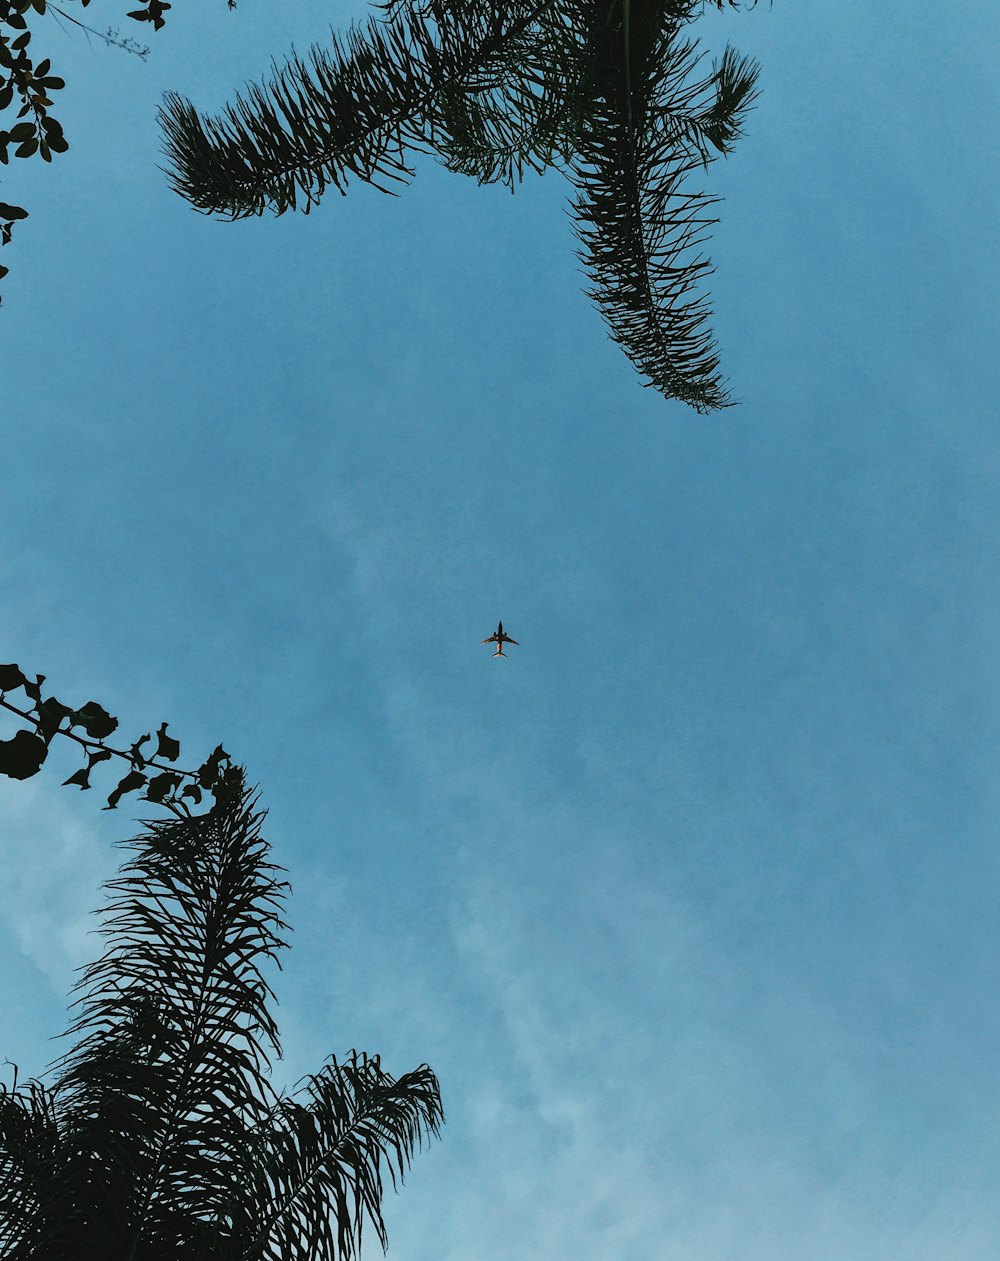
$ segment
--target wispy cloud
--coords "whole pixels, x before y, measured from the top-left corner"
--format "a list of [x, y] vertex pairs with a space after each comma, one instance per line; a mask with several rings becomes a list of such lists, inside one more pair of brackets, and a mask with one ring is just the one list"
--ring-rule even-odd
[[107, 845], [106, 829], [93, 823], [79, 807], [74, 794], [43, 776], [23, 784], [0, 780], [0, 815], [4, 819], [0, 835], [0, 917], [2, 950], [8, 967], [15, 968], [17, 954], [30, 961], [49, 981], [57, 994], [65, 994], [73, 979], [73, 969], [88, 961], [99, 948], [91, 934], [95, 924], [92, 912], [100, 903], [100, 886], [118, 864]]
[[[879, 1261], [896, 1256], [919, 1261], [985, 1261], [994, 1256], [1000, 1215], [989, 1207], [989, 1176], [968, 1156], [941, 1150], [886, 1156], [864, 1121], [870, 1084], [851, 1073], [849, 1043], [834, 1012], [795, 1013], [805, 995], [769, 996], [774, 1043], [791, 1038], [802, 1061], [785, 1082], [757, 1027], [727, 1028], [726, 966], [697, 927], [670, 899], [647, 899], [615, 944], [625, 992], [656, 979], [644, 1006], [594, 993], [587, 980], [592, 958], [581, 933], [581, 950], [561, 950], [531, 930], [524, 889], [514, 892], [484, 882], [455, 916], [454, 927], [464, 966], [480, 979], [482, 1007], [495, 1017], [490, 1056], [476, 1059], [450, 1117], [445, 1149], [415, 1171], [421, 1214], [400, 1211], [393, 1238], [395, 1255], [456, 1261], [603, 1258], [607, 1261], [647, 1261], [650, 1257], [697, 1261]], [[809, 1127], [792, 1126], [782, 1107], [811, 1073], [820, 1080]], [[662, 915], [658, 957], [641, 960], [642, 922], [655, 908]], [[720, 992], [716, 1011], [705, 997], [714, 968]], [[840, 1061], [839, 1081], [828, 1080]]]

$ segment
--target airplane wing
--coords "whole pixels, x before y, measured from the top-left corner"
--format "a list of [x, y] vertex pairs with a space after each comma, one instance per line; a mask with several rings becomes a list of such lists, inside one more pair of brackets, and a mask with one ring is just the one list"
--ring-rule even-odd
[[498, 642], [498, 635], [494, 632], [491, 636], [481, 642], [481, 644], [487, 644], [493, 642]]
[[513, 644], [516, 646], [519, 646], [518, 642], [505, 634], [504, 634], [501, 641]]

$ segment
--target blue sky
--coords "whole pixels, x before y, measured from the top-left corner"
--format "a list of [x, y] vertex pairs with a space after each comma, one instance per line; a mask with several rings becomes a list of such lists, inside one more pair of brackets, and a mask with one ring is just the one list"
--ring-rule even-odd
[[[707, 15], [696, 29], [716, 54], [727, 40], [762, 60], [762, 96], [735, 155], [705, 179], [725, 199], [713, 237], [715, 326], [738, 407], [705, 419], [644, 389], [584, 296], [561, 176], [529, 180], [515, 196], [449, 175], [429, 160], [397, 200], [359, 186], [307, 216], [225, 225], [197, 216], [165, 188], [154, 114], [161, 92], [174, 88], [211, 110], [280, 55], [365, 15], [361, 4], [271, 6], [175, 5], [147, 64], [51, 29], [47, 50], [69, 83], [59, 115], [74, 147], [54, 164], [5, 167], [3, 195], [31, 208], [8, 251], [0, 343], [4, 445], [0, 504], [3, 658], [47, 674], [56, 696], [105, 703], [131, 738], [164, 719], [199, 760], [221, 739], [261, 786], [276, 860], [289, 869], [292, 946], [276, 983], [286, 1054], [274, 1075], [285, 1083], [355, 1045], [400, 1072], [427, 1060], [441, 1077], [448, 1124], [387, 1206], [391, 1256], [409, 1261], [842, 1261], [994, 1261], [1000, 1250], [998, 855], [1000, 436], [997, 429], [997, 12], [983, 0], [942, 16], [941, 5], [778, 2], [745, 14]], [[0, 1052], [35, 1074], [52, 1058], [74, 970], [94, 953], [90, 913], [136, 812], [103, 813], [52, 768], [31, 782], [0, 785]], [[497, 662], [478, 644], [500, 618], [522, 646]], [[101, 0], [87, 11], [97, 27], [119, 17]]]

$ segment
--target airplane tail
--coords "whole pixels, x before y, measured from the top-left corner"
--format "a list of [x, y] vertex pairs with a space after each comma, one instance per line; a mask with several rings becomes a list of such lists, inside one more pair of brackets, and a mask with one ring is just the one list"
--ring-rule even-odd
[[497, 651], [493, 655], [494, 657], [499, 656], [505, 657], [508, 655], [503, 652], [502, 648], [502, 644], [498, 644]]

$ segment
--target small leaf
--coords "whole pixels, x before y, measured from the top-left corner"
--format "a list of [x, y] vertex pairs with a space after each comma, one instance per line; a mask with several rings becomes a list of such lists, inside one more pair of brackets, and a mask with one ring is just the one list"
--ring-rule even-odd
[[108, 797], [108, 804], [103, 808], [106, 810], [115, 809], [122, 796], [143, 786], [147, 782], [147, 778], [141, 771], [133, 770], [126, 774]]
[[164, 797], [175, 789], [180, 782], [180, 775], [174, 772], [167, 771], [153, 777], [150, 781], [145, 795], [146, 799], [158, 803], [162, 803]]
[[37, 138], [33, 136], [30, 140], [26, 140], [15, 149], [15, 156], [21, 158], [31, 157], [38, 150], [38, 142]]
[[41, 685], [44, 681], [46, 676], [37, 673], [34, 683], [25, 679], [23, 686], [25, 691], [29, 697], [37, 703], [41, 701], [40, 691]]
[[155, 757], [164, 758], [169, 761], [175, 761], [180, 754], [180, 742], [166, 734], [168, 723], [163, 722], [157, 732], [158, 745]]
[[32, 122], [16, 123], [9, 133], [9, 138], [11, 142], [20, 142], [32, 138], [35, 133], [35, 128]]
[[197, 773], [201, 787], [207, 789], [211, 789], [213, 785], [218, 782], [221, 777], [220, 764], [223, 760], [229, 762], [229, 755], [220, 744], [199, 768]]
[[[16, 664], [5, 664], [0, 666], [0, 692], [5, 692], [15, 690], [23, 685], [27, 680]], [[0, 206], [0, 214], [4, 208]]]
[[84, 706], [73, 712], [71, 725], [83, 727], [91, 739], [102, 740], [111, 735], [118, 725], [118, 720], [109, 715], [96, 701], [88, 701]]
[[90, 767], [79, 770], [62, 782], [64, 787], [73, 784], [78, 785], [83, 790], [88, 790], [91, 786], [89, 782]]
[[112, 756], [112, 751], [102, 748], [88, 753], [88, 771], [95, 765], [103, 761], [110, 760]]
[[73, 711], [53, 696], [38, 703], [35, 707], [39, 716], [38, 723], [38, 730], [47, 745], [58, 730], [64, 718], [71, 715]]
[[[28, 217], [28, 212], [21, 207], [12, 205], [4, 202], [0, 202], [0, 220], [11, 221], [19, 220]], [[0, 667], [1, 670], [6, 667]]]
[[38, 772], [47, 755], [48, 750], [45, 742], [34, 732], [23, 730], [17, 732], [10, 741], [0, 741], [0, 773], [19, 780], [25, 780]]
[[191, 784], [185, 787], [180, 794], [182, 798], [191, 798], [196, 804], [200, 803], [202, 796], [201, 788], [197, 785]]

